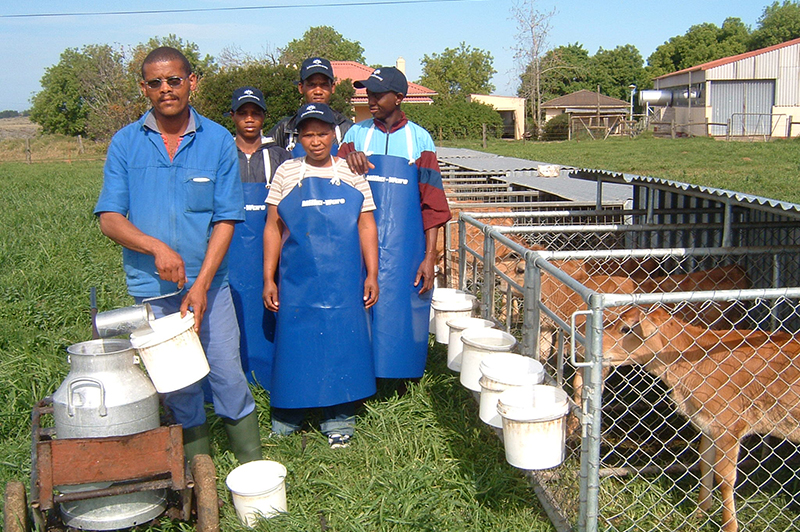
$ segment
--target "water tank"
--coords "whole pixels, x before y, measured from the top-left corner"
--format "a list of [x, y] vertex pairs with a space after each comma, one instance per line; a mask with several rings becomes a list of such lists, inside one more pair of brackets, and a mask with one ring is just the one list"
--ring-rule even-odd
[[673, 100], [673, 95], [671, 90], [658, 90], [652, 89], [650, 90], [643, 90], [639, 91], [639, 101], [640, 105], [651, 104], [649, 105], [662, 107], [671, 105]]

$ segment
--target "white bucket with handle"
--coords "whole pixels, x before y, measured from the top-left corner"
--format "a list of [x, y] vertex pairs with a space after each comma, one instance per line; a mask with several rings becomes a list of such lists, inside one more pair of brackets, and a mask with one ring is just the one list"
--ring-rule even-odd
[[287, 470], [285, 466], [278, 462], [266, 460], [257, 460], [242, 464], [229, 473], [226, 479], [226, 484], [231, 492], [233, 503], [240, 521], [252, 529], [260, 518], [268, 518], [287, 511], [287, 502], [285, 484]]
[[452, 370], [457, 372], [461, 371], [463, 345], [461, 338], [463, 331], [469, 328], [481, 328], [479, 327], [491, 328], [495, 325], [493, 321], [474, 317], [462, 317], [452, 319], [446, 322], [449, 328], [449, 336], [447, 356], [447, 367]]
[[210, 370], [200, 339], [194, 329], [195, 322], [193, 313], [189, 312], [182, 318], [179, 313], [174, 313], [150, 322], [150, 328], [134, 331], [130, 337], [132, 346], [137, 350], [157, 391], [163, 393], [175, 391], [186, 387], [200, 380], [208, 374]]
[[480, 362], [480, 370], [482, 375], [479, 382], [481, 388], [479, 418], [483, 421], [494, 428], [502, 428], [502, 419], [497, 410], [498, 399], [502, 392], [515, 387], [531, 386], [542, 383], [544, 378], [544, 369], [542, 364], [533, 358], [511, 353], [490, 353]]
[[471, 316], [477, 300], [476, 296], [459, 291], [454, 293], [450, 293], [441, 299], [433, 299], [431, 306], [435, 315], [435, 339], [437, 343], [448, 344], [449, 340], [449, 328], [446, 323], [451, 319]]

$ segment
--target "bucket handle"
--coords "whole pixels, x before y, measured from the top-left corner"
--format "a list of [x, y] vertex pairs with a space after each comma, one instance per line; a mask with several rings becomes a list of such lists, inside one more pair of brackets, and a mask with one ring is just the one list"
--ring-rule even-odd
[[593, 366], [591, 361], [578, 362], [576, 359], [576, 336], [577, 338], [576, 316], [580, 315], [584, 315], [588, 316], [592, 314], [592, 311], [588, 310], [584, 311], [577, 311], [571, 315], [571, 319], [570, 326], [571, 324], [570, 345], [570, 362], [576, 368]]
[[100, 402], [99, 413], [101, 417], [105, 417], [107, 414], [107, 409], [105, 403], [105, 392], [103, 383], [96, 379], [88, 377], [82, 377], [73, 380], [68, 384], [67, 399], [67, 408], [68, 416], [74, 417], [74, 408], [72, 400], [73, 394], [73, 387], [77, 384], [82, 383], [95, 384], [100, 390]]

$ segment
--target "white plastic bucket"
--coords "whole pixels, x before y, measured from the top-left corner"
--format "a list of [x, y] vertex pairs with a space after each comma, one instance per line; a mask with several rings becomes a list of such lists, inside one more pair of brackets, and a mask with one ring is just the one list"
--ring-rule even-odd
[[193, 313], [189, 312], [182, 319], [179, 313], [174, 313], [150, 322], [150, 330], [145, 329], [131, 333], [131, 344], [138, 352], [157, 391], [161, 393], [170, 392], [181, 389], [200, 380], [209, 373], [210, 369], [198, 336], [194, 329], [195, 322]]
[[[444, 300], [458, 293], [463, 294], [467, 292], [453, 288], [436, 287], [436, 285], [433, 290], [432, 298], [431, 302]], [[436, 330], [435, 323], [435, 309], [431, 305], [429, 319], [429, 334], [435, 334]]]
[[507, 390], [501, 393], [498, 400], [497, 410], [502, 419], [506, 458], [509, 464], [522, 469], [531, 470], [547, 469], [560, 465], [565, 457], [566, 424], [565, 419], [569, 411], [568, 395], [560, 388], [544, 385], [535, 385], [531, 387], [518, 387]]
[[278, 462], [266, 460], [258, 460], [242, 464], [229, 473], [226, 479], [226, 484], [232, 494], [232, 500], [239, 519], [248, 527], [253, 528], [259, 518], [268, 518], [287, 511], [285, 480], [287, 473], [286, 467]]
[[495, 324], [490, 320], [472, 317], [462, 317], [453, 319], [446, 321], [449, 328], [449, 333], [447, 359], [447, 364], [448, 368], [454, 371], [461, 371], [461, 360], [463, 348], [463, 344], [461, 341], [461, 335], [464, 330], [470, 328], [478, 328], [482, 327], [489, 328], [493, 328]]
[[447, 295], [440, 299], [434, 299], [431, 306], [435, 313], [435, 339], [437, 343], [448, 344], [449, 338], [449, 328], [446, 323], [451, 319], [471, 316], [477, 298], [473, 295], [458, 291], [458, 292]]
[[479, 382], [481, 375], [479, 366], [484, 357], [490, 353], [509, 352], [517, 343], [515, 338], [507, 332], [496, 329], [481, 327], [479, 328], [469, 328], [464, 330], [461, 335], [463, 346], [460, 381], [467, 389], [477, 392], [481, 390]]
[[544, 368], [540, 362], [532, 358], [511, 353], [491, 353], [484, 357], [479, 366], [482, 376], [479, 381], [481, 389], [480, 402], [480, 419], [492, 427], [502, 428], [502, 419], [497, 410], [498, 399], [501, 393], [511, 388], [541, 384], [544, 378]]

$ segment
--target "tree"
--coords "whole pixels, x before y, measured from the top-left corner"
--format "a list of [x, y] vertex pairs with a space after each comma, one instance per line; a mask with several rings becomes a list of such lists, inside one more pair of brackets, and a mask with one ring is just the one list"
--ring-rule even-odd
[[457, 99], [441, 99], [430, 105], [405, 105], [403, 108], [408, 118], [426, 129], [435, 138], [439, 140], [452, 140], [462, 138], [480, 139], [482, 135], [482, 126], [486, 123], [489, 134], [498, 138], [502, 136], [503, 130], [503, 121], [501, 116], [492, 106], [476, 102], [469, 102]]
[[754, 50], [777, 44], [800, 37], [800, 2], [786, 0], [781, 4], [776, 1], [766, 7], [758, 22], [758, 28], [752, 33], [749, 44], [749, 49]]
[[218, 66], [211, 55], [206, 55], [202, 58], [199, 51], [199, 47], [196, 43], [184, 40], [174, 34], [170, 34], [166, 37], [152, 37], [147, 42], [136, 45], [133, 49], [128, 65], [130, 70], [136, 75], [137, 79], [141, 79], [141, 75], [140, 70], [142, 63], [149, 52], [158, 47], [166, 46], [174, 48], [180, 51], [187, 59], [197, 77], [200, 78], [218, 71]]
[[81, 78], [88, 68], [91, 58], [76, 48], [67, 48], [61, 55], [58, 63], [46, 69], [45, 73], [41, 79], [42, 90], [32, 97], [31, 120], [41, 126], [44, 133], [59, 133], [72, 136], [86, 133], [86, 122], [89, 109], [85, 102]]
[[[584, 89], [589, 90], [597, 90], [590, 78], [592, 59], [586, 49], [579, 42], [565, 46], [560, 46], [546, 53], [543, 62], [550, 65], [561, 65], [560, 68], [553, 68], [541, 79], [541, 88], [543, 102], [551, 99]], [[525, 79], [530, 79], [530, 76], [524, 76]]]
[[438, 92], [440, 96], [452, 96], [465, 97], [471, 94], [487, 94], [493, 91], [495, 87], [489, 82], [496, 71], [493, 67], [493, 58], [491, 53], [469, 46], [465, 42], [461, 42], [458, 48], [447, 48], [440, 54], [424, 55], [421, 61], [422, 67], [422, 74], [419, 83]]
[[347, 60], [365, 63], [364, 50], [359, 41], [351, 41], [346, 39], [331, 26], [316, 26], [308, 29], [301, 38], [290, 41], [285, 48], [279, 49], [280, 54], [279, 59], [282, 64], [300, 66], [303, 60], [310, 57], [318, 56], [331, 60]]
[[264, 125], [265, 131], [282, 118], [297, 111], [300, 95], [297, 90], [298, 69], [283, 65], [251, 64], [243, 67], [227, 68], [206, 77], [193, 97], [193, 104], [201, 114], [224, 125], [233, 133], [235, 129], [232, 120], [227, 115], [231, 107], [231, 97], [235, 89], [244, 86], [253, 86], [259, 88], [264, 93], [266, 108]]
[[658, 47], [648, 59], [648, 72], [651, 77], [655, 77], [701, 64], [718, 59], [745, 52], [750, 33], [746, 25], [738, 18], [727, 18], [721, 28], [712, 23], [705, 23], [692, 26], [685, 35], [670, 38], [667, 42]]
[[563, 65], [550, 63], [555, 56], [547, 56], [548, 48], [547, 40], [550, 32], [550, 21], [555, 14], [555, 9], [548, 12], [542, 12], [537, 9], [536, 0], [518, 0], [512, 7], [512, 15], [517, 24], [517, 31], [514, 58], [521, 73], [521, 84], [518, 93], [529, 101], [531, 112], [537, 135], [541, 130], [543, 115], [541, 111], [542, 97], [542, 77]]
[[209, 75], [218, 69], [211, 56], [201, 57], [196, 44], [184, 41], [173, 34], [165, 38], [155, 37], [130, 49], [118, 48], [103, 44], [84, 45], [81, 49], [69, 48], [61, 54], [59, 63], [48, 68], [41, 80], [42, 90], [32, 98], [31, 120], [42, 126], [44, 132], [71, 135], [87, 135], [96, 139], [107, 139], [117, 130], [139, 117], [147, 108], [147, 103], [141, 96], [139, 85], [141, 78], [140, 66], [147, 53], [158, 46], [172, 46], [184, 52], [197, 75]]
[[628, 44], [623, 46], [618, 46], [613, 50], [605, 50], [601, 48], [593, 58], [590, 78], [595, 90], [598, 84], [601, 88], [601, 92], [611, 97], [623, 100], [627, 100], [629, 96], [629, 85], [634, 84], [641, 88], [645, 88], [650, 82], [643, 66], [643, 60], [640, 53], [633, 45]]

